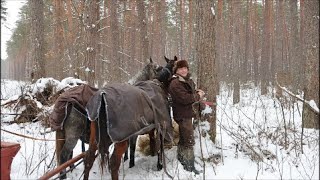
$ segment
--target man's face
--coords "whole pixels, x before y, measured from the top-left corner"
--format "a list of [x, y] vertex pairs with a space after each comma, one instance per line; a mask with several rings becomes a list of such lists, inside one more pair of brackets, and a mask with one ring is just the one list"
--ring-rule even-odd
[[176, 71], [177, 74], [183, 77], [186, 77], [188, 73], [188, 68], [186, 67], [181, 67], [183, 68], [178, 68]]

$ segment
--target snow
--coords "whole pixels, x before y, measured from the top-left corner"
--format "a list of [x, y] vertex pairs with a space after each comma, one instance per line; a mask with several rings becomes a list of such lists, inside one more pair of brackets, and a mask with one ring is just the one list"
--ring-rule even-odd
[[[241, 89], [241, 102], [233, 106], [232, 99], [232, 92], [224, 84], [217, 99], [217, 134], [215, 143], [209, 140], [208, 131], [210, 127], [207, 121], [201, 122], [194, 131], [196, 143], [194, 147], [196, 158], [196, 169], [203, 171], [199, 176], [184, 170], [176, 157], [177, 146], [165, 150], [166, 164], [168, 172], [176, 179], [299, 179], [319, 179], [319, 130], [309, 129], [304, 129], [303, 142], [303, 147], [301, 147], [301, 118], [302, 102], [297, 102], [294, 109], [290, 106], [284, 106], [283, 112], [279, 101], [270, 94], [261, 96], [260, 90], [252, 85], [246, 89]], [[35, 140], [14, 135], [1, 130], [1, 141], [15, 142], [20, 144], [21, 148], [13, 160], [11, 168], [11, 179], [37, 179], [56, 166], [55, 155], [55, 132], [43, 133], [50, 131], [39, 122], [15, 124], [7, 123], [13, 120], [13, 116], [1, 114], [1, 129], [40, 139], [47, 139], [47, 141]], [[146, 156], [137, 149], [136, 153], [135, 166], [129, 169], [129, 162], [122, 162], [120, 166], [119, 179], [169, 179], [165, 172], [156, 170], [157, 157]], [[6, 100], [14, 98], [22, 92], [20, 87], [29, 83], [5, 80], [1, 80], [1, 105]], [[106, 170], [101, 174], [97, 159], [90, 173], [90, 179], [110, 179], [110, 173]], [[82, 163], [71, 172], [67, 174], [68, 179], [82, 179], [83, 165]], [[35, 84], [40, 92], [45, 83], [59, 83], [50, 78], [44, 78]], [[74, 156], [81, 154], [81, 145], [80, 140], [74, 150]], [[79, 80], [66, 79], [63, 83], [66, 87], [71, 86], [69, 81], [84, 82]], [[1, 113], [11, 111], [1, 106]], [[49, 109], [53, 107], [42, 107]]]
[[313, 100], [309, 101], [310, 108], [311, 106], [315, 111], [319, 113], [319, 109], [317, 105], [314, 100]]

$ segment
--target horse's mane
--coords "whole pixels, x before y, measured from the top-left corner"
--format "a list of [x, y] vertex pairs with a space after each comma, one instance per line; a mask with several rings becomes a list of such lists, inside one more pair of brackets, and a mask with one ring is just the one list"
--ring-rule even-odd
[[147, 72], [146, 73], [147, 69], [146, 67], [148, 66], [145, 66], [142, 71], [140, 71], [136, 74], [135, 75], [135, 76], [131, 78], [128, 82], [128, 83], [132, 85], [138, 81], [143, 81], [145, 79]]
[[153, 63], [151, 59], [150, 62], [146, 65], [145, 66], [143, 69], [136, 74], [134, 74], [136, 75], [127, 82], [132, 85], [135, 83], [139, 81], [143, 81], [150, 80], [155, 78], [156, 74], [149, 74], [150, 72], [148, 71], [153, 70], [153, 69], [155, 65]]

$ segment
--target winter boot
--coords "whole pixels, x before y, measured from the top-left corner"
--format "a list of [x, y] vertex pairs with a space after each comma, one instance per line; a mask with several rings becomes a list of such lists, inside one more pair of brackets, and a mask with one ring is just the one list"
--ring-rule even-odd
[[186, 147], [178, 146], [178, 159], [181, 163], [183, 165], [184, 169], [188, 171], [193, 172], [196, 174], [197, 174], [201, 173], [197, 170], [196, 170], [194, 165], [195, 161], [194, 152], [193, 147]]
[[184, 147], [180, 145], [178, 145], [177, 150], [177, 158], [182, 165], [184, 166], [185, 162], [183, 153], [184, 151], [183, 152]]

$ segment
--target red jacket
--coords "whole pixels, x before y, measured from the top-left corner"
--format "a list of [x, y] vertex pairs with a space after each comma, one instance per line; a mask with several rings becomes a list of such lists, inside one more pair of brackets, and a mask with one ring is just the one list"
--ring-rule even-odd
[[173, 103], [173, 113], [174, 119], [178, 120], [182, 118], [190, 118], [194, 117], [192, 106], [193, 103], [199, 100], [200, 96], [196, 93], [195, 88], [195, 84], [193, 80], [189, 78], [184, 78], [178, 75], [174, 75], [170, 83], [169, 88], [169, 92], [171, 95]]

